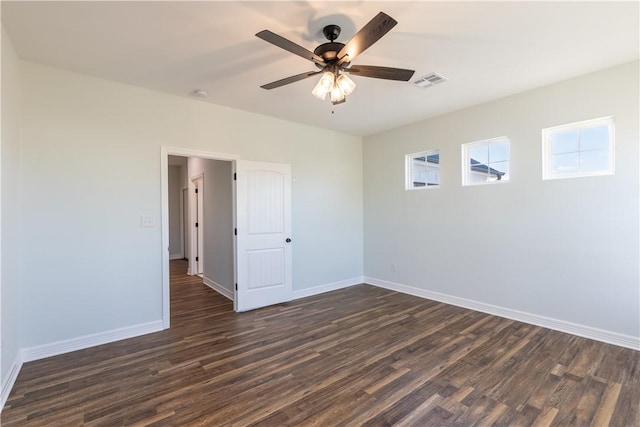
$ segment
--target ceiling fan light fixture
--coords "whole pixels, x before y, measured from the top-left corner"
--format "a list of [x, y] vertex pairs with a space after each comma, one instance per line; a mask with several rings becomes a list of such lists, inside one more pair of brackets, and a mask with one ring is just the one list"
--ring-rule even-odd
[[338, 86], [342, 91], [345, 96], [350, 95], [354, 90], [356, 86], [354, 82], [345, 74], [341, 74], [337, 79], [336, 82], [336, 86]]
[[326, 71], [322, 76], [312, 91], [313, 95], [322, 100], [326, 98], [327, 93], [331, 91], [334, 86], [335, 82], [335, 76], [333, 72]]
[[312, 91], [313, 95], [321, 100], [326, 99], [327, 93], [331, 93], [330, 99], [334, 105], [345, 102], [346, 96], [352, 93], [357, 85], [343, 73], [355, 74], [361, 77], [375, 78], [388, 80], [409, 81], [414, 73], [414, 70], [364, 65], [352, 67], [351, 63], [360, 54], [376, 43], [392, 29], [398, 22], [384, 12], [380, 12], [345, 43], [336, 41], [341, 31], [340, 26], [333, 24], [323, 27], [323, 33], [329, 41], [318, 46], [312, 51], [268, 30], [264, 30], [256, 33], [257, 37], [280, 48], [314, 63], [320, 71], [310, 71], [285, 78], [260, 86], [268, 90], [296, 82], [318, 74], [324, 73]]
[[323, 27], [323, 33], [329, 41], [318, 46], [312, 51], [268, 30], [264, 30], [256, 33], [257, 37], [280, 48], [314, 63], [320, 71], [311, 71], [295, 75], [260, 86], [269, 90], [296, 82], [321, 73], [322, 76], [313, 89], [312, 94], [320, 100], [324, 100], [329, 92], [331, 101], [334, 105], [346, 102], [346, 96], [351, 94], [354, 90], [356, 85], [345, 73], [355, 74], [361, 77], [375, 78], [388, 80], [407, 81], [413, 76], [414, 70], [364, 65], [352, 67], [351, 63], [359, 55], [377, 42], [391, 30], [398, 22], [384, 12], [380, 12], [345, 43], [336, 41], [341, 31], [340, 26], [333, 24]]
[[331, 90], [331, 101], [334, 105], [337, 104], [341, 103], [345, 101], [345, 94], [341, 88], [336, 84]]

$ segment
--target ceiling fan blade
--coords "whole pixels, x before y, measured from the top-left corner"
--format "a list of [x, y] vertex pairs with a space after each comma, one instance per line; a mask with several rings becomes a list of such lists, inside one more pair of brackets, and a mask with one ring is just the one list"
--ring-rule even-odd
[[299, 45], [283, 37], [268, 30], [264, 30], [257, 33], [256, 36], [274, 45], [290, 52], [318, 64], [325, 65], [323, 59], [319, 56]]
[[279, 80], [263, 85], [260, 87], [268, 90], [276, 88], [292, 83], [299, 81], [318, 74], [324, 72], [321, 70], [319, 71], [311, 71], [292, 76]]
[[398, 22], [383, 12], [380, 12], [348, 41], [338, 54], [339, 60], [337, 64], [341, 64], [345, 62], [352, 62], [357, 56], [376, 42], [394, 27]]
[[349, 68], [345, 68], [344, 71], [357, 76], [367, 77], [391, 80], [406, 81], [410, 80], [415, 71], [413, 70], [396, 68], [375, 66], [359, 65], [354, 65]]

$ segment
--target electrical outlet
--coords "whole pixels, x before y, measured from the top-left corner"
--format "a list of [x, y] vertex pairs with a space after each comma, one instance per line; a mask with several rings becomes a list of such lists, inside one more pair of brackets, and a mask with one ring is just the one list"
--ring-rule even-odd
[[397, 272], [397, 263], [392, 263], [391, 266], [391, 271], [393, 272]]
[[153, 227], [154, 225], [152, 216], [148, 215], [142, 215], [140, 219], [141, 223], [141, 227], [146, 228]]

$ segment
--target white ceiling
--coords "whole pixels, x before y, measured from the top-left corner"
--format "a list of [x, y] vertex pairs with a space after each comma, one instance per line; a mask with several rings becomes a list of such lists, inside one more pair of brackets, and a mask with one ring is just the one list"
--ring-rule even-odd
[[[318, 2], [296, 1], [218, 2], [2, 2], [2, 21], [19, 55], [23, 59], [185, 97], [198, 88], [208, 91], [208, 102], [356, 135], [367, 135], [582, 74], [635, 60], [639, 57], [638, 2], [368, 2]], [[318, 76], [268, 91], [258, 86], [292, 75], [317, 69], [313, 64], [253, 36], [266, 28], [310, 50], [324, 42], [321, 27], [334, 22], [343, 28], [339, 41], [346, 41], [381, 10], [398, 20], [399, 24], [352, 63], [415, 69], [413, 80], [431, 71], [439, 72], [450, 81], [424, 90], [407, 83], [352, 76], [358, 87], [345, 103], [334, 107], [313, 97], [310, 93]]]

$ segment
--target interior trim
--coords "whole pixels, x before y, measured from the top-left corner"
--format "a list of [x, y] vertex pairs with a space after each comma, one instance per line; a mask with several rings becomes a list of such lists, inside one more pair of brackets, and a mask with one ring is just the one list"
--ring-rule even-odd
[[473, 310], [554, 330], [635, 350], [640, 350], [640, 337], [631, 336], [552, 318], [502, 307], [454, 296], [370, 277], [365, 277], [364, 282], [375, 286], [423, 298], [441, 302]]
[[28, 362], [83, 349], [143, 335], [163, 330], [163, 322], [160, 320], [145, 323], [83, 336], [55, 342], [38, 346], [23, 348], [21, 352], [23, 362]]

